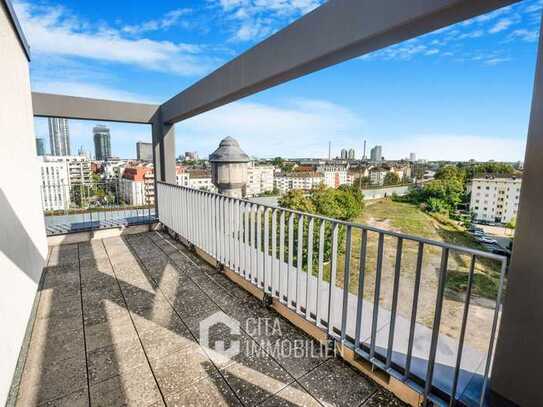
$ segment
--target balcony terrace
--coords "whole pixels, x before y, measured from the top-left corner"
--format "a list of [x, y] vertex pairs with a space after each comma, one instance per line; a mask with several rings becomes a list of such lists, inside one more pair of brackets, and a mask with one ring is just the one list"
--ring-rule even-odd
[[[505, 257], [383, 230], [176, 186], [175, 149], [175, 123], [304, 75], [514, 3], [514, 0], [387, 0], [331, 0], [160, 105], [93, 99], [31, 92], [29, 72], [30, 51], [9, 0], [0, 0], [0, 103], [0, 161], [16, 175], [0, 177], [0, 360], [0, 401], [13, 405], [323, 405], [402, 405], [396, 397], [411, 405], [503, 405], [542, 406], [543, 398], [538, 368], [543, 362], [543, 295], [543, 259], [541, 255], [543, 152], [543, 50], [540, 42], [514, 250], [508, 271]], [[130, 227], [120, 230], [129, 234], [105, 237], [92, 229], [127, 224], [127, 220], [83, 225], [90, 230], [81, 241], [58, 228], [56, 240], [47, 240], [45, 223], [41, 214], [39, 172], [32, 165], [35, 155], [33, 117], [55, 117], [143, 124], [152, 127], [155, 180], [154, 213], [160, 229], [132, 235]], [[484, 347], [471, 346], [469, 324], [471, 280], [478, 263], [496, 261], [500, 284], [496, 298], [485, 311], [485, 324], [475, 324], [485, 339]], [[469, 276], [465, 296], [450, 304], [445, 287], [450, 269], [463, 264]], [[279, 353], [266, 339], [301, 345], [301, 355]], [[421, 272], [428, 267], [434, 283], [430, 294], [421, 289]], [[418, 313], [419, 298], [436, 306], [422, 323]], [[458, 317], [455, 336], [442, 330], [451, 313]], [[367, 265], [370, 234], [373, 238], [376, 261]], [[425, 249], [431, 247], [438, 260], [425, 263]], [[414, 276], [407, 290], [402, 286], [405, 269]], [[265, 324], [251, 325], [256, 321], [273, 321], [271, 334]], [[237, 345], [255, 352], [233, 352]], [[387, 288], [382, 283], [382, 275], [389, 276]], [[384, 294], [390, 294], [390, 303], [383, 304]], [[326, 353], [313, 352], [328, 344]], [[405, 262], [406, 251], [415, 261]], [[505, 300], [501, 295], [507, 277]]]
[[[207, 405], [317, 406], [321, 405], [354, 406], [404, 405], [391, 394], [332, 354], [311, 354], [310, 346], [320, 347], [316, 341], [269, 308], [168, 236], [158, 231], [50, 247], [48, 262], [39, 289], [36, 316], [18, 393], [16, 405], [95, 406], [134, 405], [148, 406]], [[200, 322], [220, 311], [241, 322], [241, 334], [233, 336], [223, 327], [210, 332], [211, 341], [239, 341], [243, 352], [230, 359], [224, 359], [200, 345]], [[285, 355], [272, 352], [275, 341], [298, 341], [300, 355]], [[272, 337], [248, 323], [258, 318], [276, 323]]]

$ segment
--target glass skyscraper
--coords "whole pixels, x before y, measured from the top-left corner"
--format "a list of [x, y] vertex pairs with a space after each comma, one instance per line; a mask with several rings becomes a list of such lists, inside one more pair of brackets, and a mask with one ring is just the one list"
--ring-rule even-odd
[[68, 121], [67, 119], [59, 118], [49, 118], [48, 121], [49, 127], [50, 149], [51, 149], [50, 154], [56, 156], [64, 156], [71, 155], [70, 144], [70, 139]]
[[111, 142], [110, 131], [108, 127], [102, 125], [98, 125], [93, 128], [94, 141], [95, 151], [95, 160], [107, 161], [111, 156]]

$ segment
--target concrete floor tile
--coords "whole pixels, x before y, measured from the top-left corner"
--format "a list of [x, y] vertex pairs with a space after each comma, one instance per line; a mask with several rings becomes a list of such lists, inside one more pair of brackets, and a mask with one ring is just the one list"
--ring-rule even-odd
[[81, 389], [61, 398], [49, 401], [39, 405], [39, 407], [86, 407], [90, 406], [89, 399], [88, 390], [85, 386], [85, 388]]
[[339, 359], [330, 359], [305, 376], [298, 380], [309, 392], [314, 397], [326, 406], [358, 406], [370, 396], [376, 389], [375, 384], [352, 368], [345, 362]]
[[189, 386], [199, 380], [207, 377], [216, 373], [217, 371], [200, 346], [196, 344], [184, 348], [179, 351], [152, 362], [154, 373], [161, 390], [165, 395], [170, 393], [183, 391]]
[[264, 355], [251, 358], [240, 363], [233, 363], [220, 371], [230, 386], [245, 405], [255, 405], [259, 404], [284, 388], [295, 380], [280, 366], [272, 359]]
[[180, 320], [176, 323], [175, 320], [166, 327], [156, 326], [152, 329], [148, 329], [140, 333], [140, 338], [147, 356], [151, 360], [156, 360], [178, 351], [188, 346], [192, 346], [195, 342], [188, 329], [183, 326]]
[[260, 405], [263, 407], [291, 407], [295, 406], [314, 407], [320, 406], [319, 402], [297, 383], [294, 383], [284, 388]]
[[195, 383], [187, 387], [184, 391], [171, 393], [165, 396], [166, 404], [169, 407], [204, 406], [240, 406], [242, 405], [228, 386], [219, 374], [214, 374]]
[[107, 322], [113, 323], [113, 321], [118, 320], [123, 320], [128, 315], [128, 311], [125, 306], [124, 302], [120, 303], [111, 302], [106, 300], [102, 302], [99, 306], [89, 309], [85, 309], [84, 315], [84, 319], [85, 327]]
[[41, 297], [36, 316], [38, 319], [49, 318], [72, 318], [77, 317], [81, 318], [82, 313], [81, 306], [81, 300], [79, 295], [61, 296], [56, 294], [56, 292], [46, 292], [43, 297]]
[[137, 339], [137, 335], [129, 315], [130, 314], [126, 313], [122, 317], [101, 323], [85, 327], [85, 330], [87, 353], [98, 348], [115, 344], [120, 344], [132, 340]]
[[56, 362], [48, 363], [47, 358], [41, 363], [35, 363], [34, 365], [25, 367], [21, 381], [19, 393], [19, 402], [23, 405], [35, 405], [60, 398], [70, 394], [77, 390], [86, 388], [87, 384], [87, 377], [84, 353], [82, 355]]
[[146, 407], [155, 403], [162, 401], [160, 393], [153, 378], [151, 371], [147, 365], [141, 365], [126, 374], [123, 374], [90, 386], [91, 403], [93, 407], [130, 406], [139, 406]]
[[129, 371], [142, 364], [148, 363], [138, 338], [133, 340], [98, 348], [92, 351], [88, 352], [87, 357], [89, 380], [91, 385]]
[[32, 337], [27, 357], [26, 364], [31, 366], [38, 361], [46, 365], [53, 362], [57, 362], [74, 357], [84, 355], [85, 349], [82, 327], [59, 332], [45, 325], [43, 325], [38, 328], [33, 330]]

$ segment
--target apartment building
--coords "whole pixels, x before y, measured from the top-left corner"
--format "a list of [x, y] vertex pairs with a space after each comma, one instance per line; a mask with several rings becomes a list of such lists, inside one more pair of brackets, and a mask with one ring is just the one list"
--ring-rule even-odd
[[316, 168], [318, 173], [322, 174], [323, 178], [323, 182], [326, 187], [337, 188], [342, 185], [347, 184], [352, 184], [352, 177], [348, 177], [348, 170], [346, 166], [320, 166]]
[[189, 177], [188, 181], [189, 183], [188, 187], [195, 189], [203, 190], [213, 192], [217, 192], [217, 189], [213, 183], [211, 173], [207, 170], [188, 170]]
[[251, 163], [248, 168], [247, 172], [248, 176], [245, 196], [256, 196], [266, 192], [271, 192], [274, 188], [274, 170], [275, 170], [273, 166], [256, 166]]
[[506, 223], [517, 216], [521, 184], [521, 179], [513, 177], [511, 178], [474, 178], [469, 187], [468, 191], [471, 191], [470, 210], [476, 220]]
[[70, 207], [69, 175], [67, 162], [62, 160], [56, 161], [55, 160], [47, 161], [40, 159], [41, 189], [42, 207], [44, 211], [66, 210]]
[[54, 156], [48, 155], [43, 157], [43, 163], [60, 162], [66, 163], [66, 169], [68, 176], [68, 185], [87, 183], [91, 182], [91, 163], [85, 156]]
[[140, 206], [143, 205], [153, 205], [155, 201], [154, 180], [154, 170], [152, 166], [138, 166], [134, 167], [129, 167], [125, 168], [122, 177], [119, 182], [120, 197], [128, 204]]
[[318, 187], [324, 183], [324, 178], [323, 174], [315, 172], [297, 172], [276, 176], [274, 179], [274, 186], [278, 189], [281, 194], [285, 193], [292, 189], [299, 189], [308, 191]]

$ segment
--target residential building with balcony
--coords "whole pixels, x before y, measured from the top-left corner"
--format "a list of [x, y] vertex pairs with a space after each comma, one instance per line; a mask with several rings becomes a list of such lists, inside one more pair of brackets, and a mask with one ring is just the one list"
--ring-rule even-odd
[[499, 178], [490, 177], [488, 178], [475, 178], [471, 181], [469, 189], [471, 193], [470, 202], [470, 211], [473, 215], [475, 220], [503, 223], [504, 224], [509, 222], [518, 215], [519, 203], [522, 180], [518, 177]]
[[347, 166], [337, 166], [326, 165], [317, 167], [317, 172], [323, 175], [324, 185], [331, 188], [337, 188], [342, 185], [352, 183], [352, 179], [349, 178]]
[[154, 169], [150, 166], [137, 166], [135, 167], [129, 167], [125, 168], [122, 176], [119, 182], [120, 195], [125, 202], [130, 205], [140, 206], [147, 205], [153, 205], [155, 202], [154, 177]]
[[306, 191], [309, 191], [318, 187], [324, 183], [324, 177], [322, 173], [303, 171], [305, 172], [296, 172], [292, 173], [275, 175], [274, 180], [274, 187], [282, 194], [286, 193], [290, 190], [294, 189], [298, 189]]
[[39, 161], [40, 166], [41, 182], [42, 208], [46, 211], [51, 211], [64, 210], [70, 208], [70, 192], [69, 190], [70, 180], [67, 160], [47, 160], [43, 156]]

